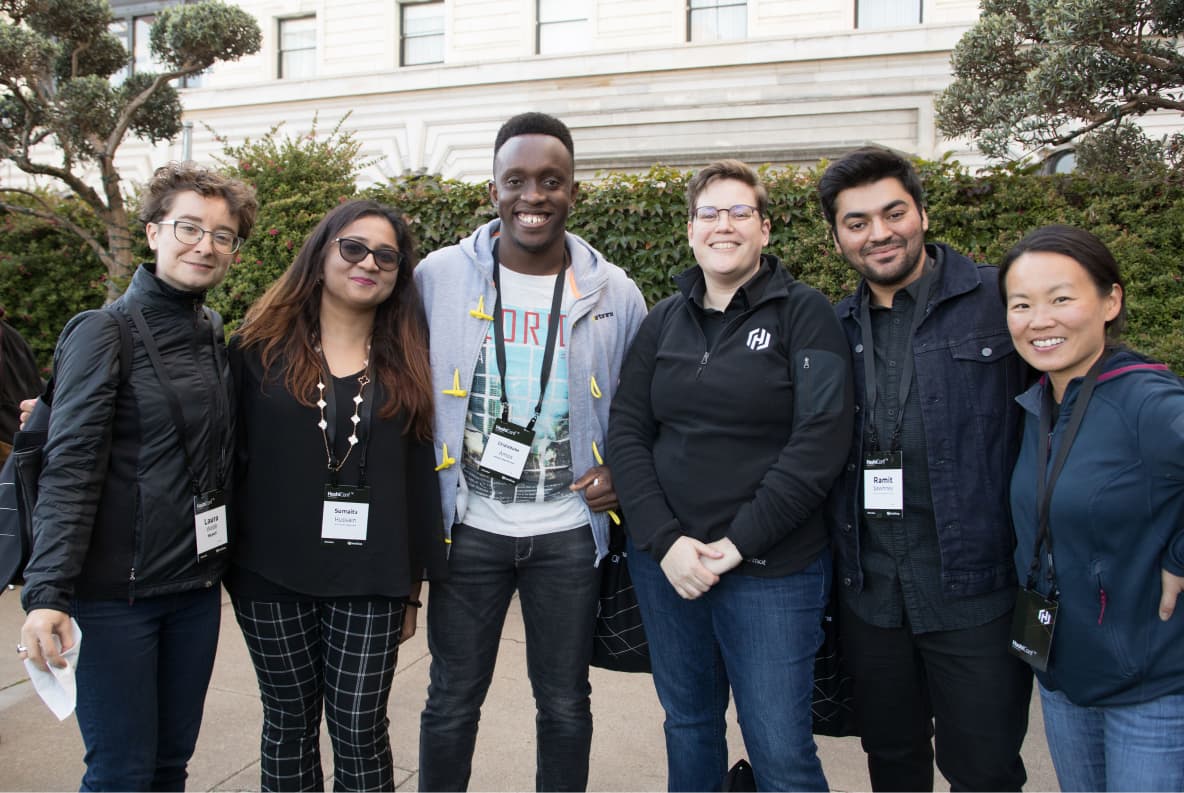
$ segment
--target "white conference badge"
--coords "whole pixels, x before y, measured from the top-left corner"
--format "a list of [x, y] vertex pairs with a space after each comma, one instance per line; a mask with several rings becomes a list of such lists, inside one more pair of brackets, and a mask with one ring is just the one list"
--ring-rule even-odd
[[864, 460], [864, 511], [869, 517], [884, 518], [903, 518], [903, 471], [902, 452], [871, 452]]
[[367, 539], [369, 504], [369, 488], [340, 485], [326, 485], [323, 509], [321, 538], [323, 543], [332, 544], [340, 541], [353, 546], [363, 545]]
[[204, 559], [209, 553], [222, 550], [228, 545], [228, 520], [225, 496], [221, 490], [211, 490], [194, 497], [194, 518], [196, 545], [199, 559]]
[[490, 433], [479, 464], [480, 471], [503, 482], [515, 484], [520, 480], [528, 458], [535, 434], [533, 430], [516, 425], [507, 420], [498, 419]]

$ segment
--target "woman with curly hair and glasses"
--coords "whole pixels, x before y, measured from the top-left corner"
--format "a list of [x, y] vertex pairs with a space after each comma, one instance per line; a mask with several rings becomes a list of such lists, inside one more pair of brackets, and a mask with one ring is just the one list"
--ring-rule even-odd
[[234, 447], [230, 373], [220, 317], [202, 305], [207, 291], [222, 281], [237, 250], [253, 226], [258, 203], [246, 184], [190, 164], [173, 163], [157, 170], [145, 189], [140, 217], [156, 261], [138, 267], [125, 293], [105, 310], [83, 312], [66, 325], [55, 352], [53, 401], [34, 521], [34, 547], [26, 571], [22, 602], [29, 615], [21, 631], [21, 653], [39, 667], [67, 665], [61, 655], [78, 641], [71, 617], [86, 637], [76, 667], [78, 724], [87, 750], [82, 790], [182, 790], [198, 733], [218, 640], [221, 610], [219, 581], [226, 566], [229, 535], [225, 501]]

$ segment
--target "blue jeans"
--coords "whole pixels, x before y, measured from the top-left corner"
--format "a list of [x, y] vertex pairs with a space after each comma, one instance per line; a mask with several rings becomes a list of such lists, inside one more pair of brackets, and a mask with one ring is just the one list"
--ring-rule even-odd
[[220, 624], [220, 587], [139, 599], [129, 606], [126, 600], [74, 600], [73, 613], [84, 635], [77, 670], [77, 719], [85, 747], [86, 771], [81, 784], [82, 791], [184, 791], [188, 763], [196, 744], [216, 650]]
[[1047, 742], [1061, 790], [1069, 791], [1184, 791], [1184, 694], [1163, 696], [1145, 703], [1130, 705], [1087, 707], [1075, 705], [1062, 692], [1046, 690], [1041, 684], [1040, 691]]
[[628, 544], [629, 567], [638, 596], [650, 649], [655, 688], [666, 715], [665, 725], [669, 791], [718, 791], [728, 768], [725, 715], [731, 690], [735, 697], [738, 719], [759, 790], [828, 791], [812, 733], [813, 660], [822, 640], [821, 619], [830, 592], [831, 562], [826, 552], [798, 573], [765, 579], [728, 572], [701, 598], [685, 601], [672, 588], [656, 560]]
[[596, 547], [589, 527], [526, 538], [501, 536], [459, 524], [453, 528], [447, 580], [431, 583], [427, 608], [428, 642], [432, 658], [427, 702], [421, 718], [419, 790], [456, 791], [467, 789], [481, 708], [492, 679], [505, 616], [513, 593], [518, 590], [525, 625], [527, 669], [536, 705], [537, 790], [585, 790], [592, 731], [588, 671], [601, 572], [594, 566]]

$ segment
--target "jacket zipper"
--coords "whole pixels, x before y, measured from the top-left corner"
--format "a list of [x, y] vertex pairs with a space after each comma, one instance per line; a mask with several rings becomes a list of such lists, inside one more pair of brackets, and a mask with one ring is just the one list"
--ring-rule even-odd
[[135, 596], [135, 586], [136, 578], [134, 565], [130, 570], [129, 581], [129, 595], [128, 600], [129, 606], [134, 604]]
[[710, 356], [710, 351], [705, 351], [699, 363], [699, 366], [696, 375], [696, 379], [699, 379], [700, 375], [707, 364]]

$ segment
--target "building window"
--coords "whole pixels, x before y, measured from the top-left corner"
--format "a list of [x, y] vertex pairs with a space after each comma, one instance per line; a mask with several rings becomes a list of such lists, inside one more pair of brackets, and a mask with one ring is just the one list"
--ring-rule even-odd
[[536, 49], [539, 54], [554, 54], [587, 50], [591, 33], [587, 0], [537, 0], [537, 32]]
[[444, 62], [444, 35], [445, 19], [443, 2], [405, 3], [401, 7], [401, 42], [400, 65], [407, 66], [423, 64], [440, 63]]
[[689, 0], [687, 7], [688, 23], [688, 41], [708, 41], [742, 39], [747, 36], [747, 3], [743, 0]]
[[[116, 84], [122, 83], [130, 74], [148, 72], [159, 73], [165, 71], [168, 67], [153, 55], [150, 48], [150, 29], [155, 20], [154, 14], [141, 14], [117, 18], [109, 27], [109, 32], [121, 41], [131, 55], [130, 63], [111, 77], [111, 83]], [[201, 74], [184, 76], [176, 84], [181, 88], [201, 87]]]
[[862, 29], [897, 27], [919, 25], [922, 21], [922, 0], [856, 0], [856, 16], [855, 27]]
[[282, 79], [300, 80], [315, 77], [316, 55], [316, 16], [306, 16], [279, 20], [278, 77]]

